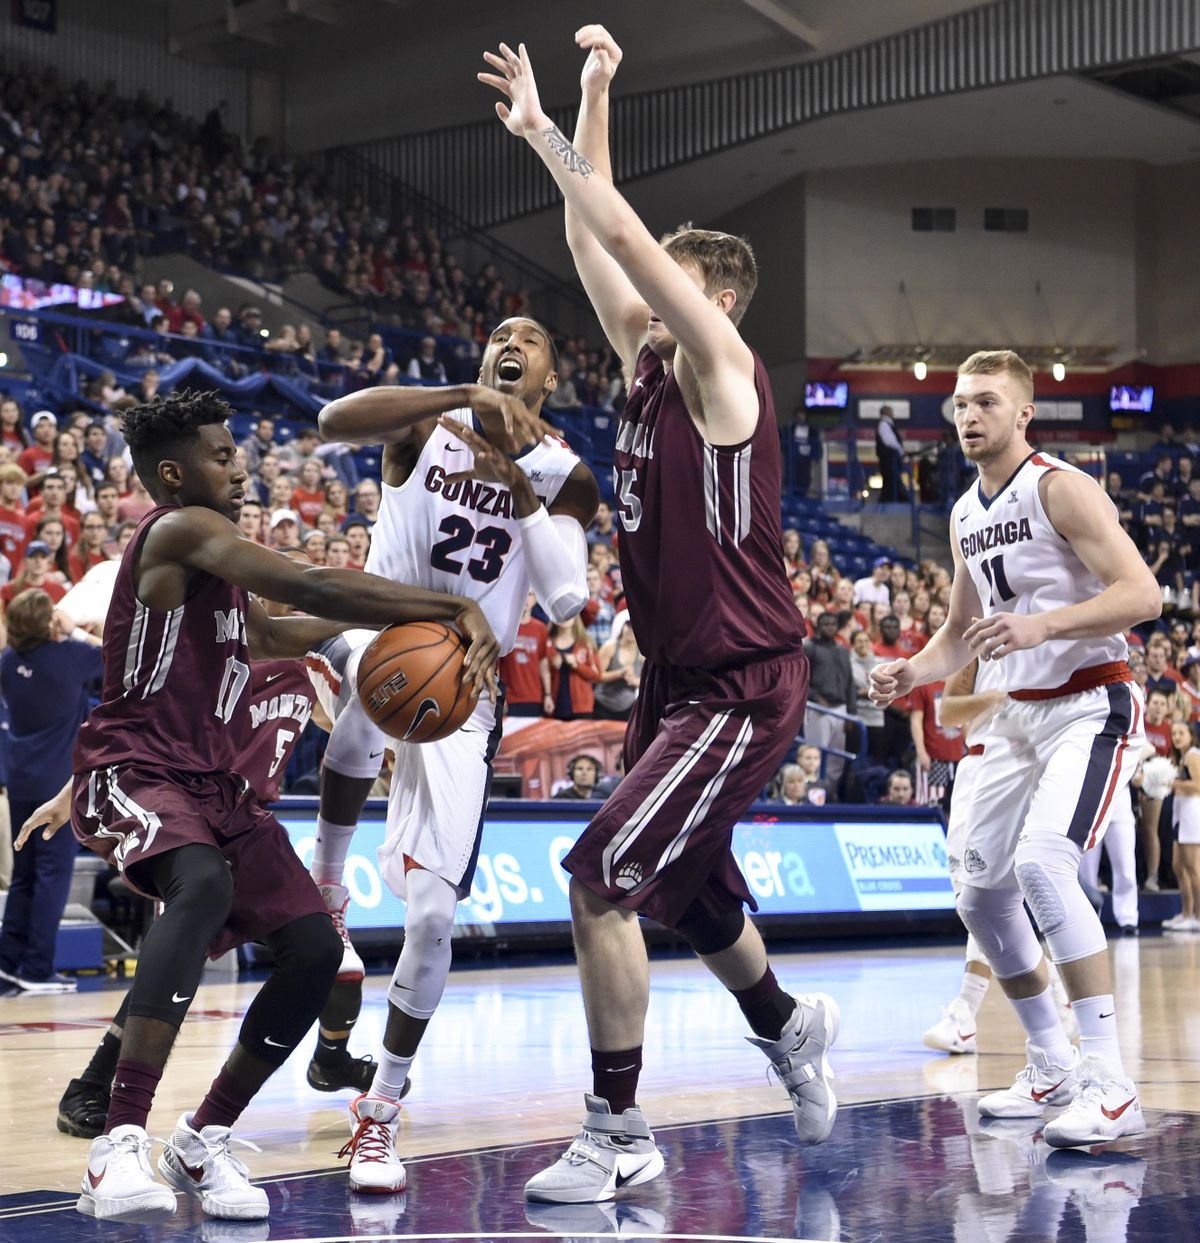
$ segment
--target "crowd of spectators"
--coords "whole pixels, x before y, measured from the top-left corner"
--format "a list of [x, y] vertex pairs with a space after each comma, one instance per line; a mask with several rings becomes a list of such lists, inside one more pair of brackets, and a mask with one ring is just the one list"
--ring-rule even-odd
[[[493, 263], [468, 273], [435, 230], [409, 216], [392, 221], [359, 197], [347, 201], [331, 194], [317, 166], [273, 152], [262, 142], [247, 151], [215, 108], [201, 124], [144, 95], [122, 99], [111, 85], [66, 84], [53, 69], [19, 68], [0, 73], [0, 268], [33, 281], [123, 295], [117, 317], [172, 337], [136, 347], [134, 360], [149, 366], [196, 355], [241, 375], [260, 362], [213, 348], [230, 344], [268, 353], [269, 360], [317, 380], [339, 378], [346, 367], [354, 387], [400, 379], [444, 381], [447, 364], [470, 374], [495, 323], [510, 315], [533, 313], [529, 289], [507, 289]], [[334, 329], [318, 347], [308, 325], [284, 325], [273, 338], [263, 330], [261, 310], [252, 304], [205, 309], [194, 289], [174, 300], [171, 280], [145, 284], [139, 277], [145, 255], [163, 248], [184, 250], [207, 265], [272, 283], [306, 271], [376, 324], [416, 329], [427, 337], [398, 359], [377, 332], [351, 341]], [[561, 341], [560, 389], [554, 408], [588, 405], [612, 408], [623, 390], [619, 364], [608, 348], [595, 349], [582, 338]], [[456, 345], [439, 347], [437, 337], [458, 339]]]

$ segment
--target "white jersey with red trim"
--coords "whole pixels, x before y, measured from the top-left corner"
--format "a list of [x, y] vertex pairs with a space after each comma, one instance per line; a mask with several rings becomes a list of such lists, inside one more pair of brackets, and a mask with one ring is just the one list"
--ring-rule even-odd
[[[447, 478], [470, 467], [473, 455], [459, 440], [440, 427], [428, 438], [408, 479], [398, 487], [382, 484], [382, 500], [365, 569], [397, 582], [467, 597], [479, 604], [500, 643], [502, 655], [512, 649], [530, 585], [521, 537], [508, 487], [471, 479], [450, 483]], [[548, 508], [580, 460], [564, 441], [549, 437], [517, 459], [539, 497]], [[470, 409], [458, 409], [446, 416], [471, 427], [474, 419]]]
[[[979, 595], [985, 617], [998, 613], [1033, 615], [1084, 602], [1100, 594], [1106, 587], [1083, 563], [1045, 515], [1038, 483], [1047, 472], [1059, 470], [1083, 474], [1075, 467], [1048, 454], [1032, 452], [990, 499], [978, 481], [957, 501], [951, 516], [951, 538], [955, 540]], [[1120, 634], [1098, 639], [1048, 641], [1034, 648], [1015, 652], [995, 662], [998, 673], [992, 687], [1008, 690], [1041, 690], [1062, 687], [1079, 669], [1125, 661], [1128, 650], [1124, 636]]]

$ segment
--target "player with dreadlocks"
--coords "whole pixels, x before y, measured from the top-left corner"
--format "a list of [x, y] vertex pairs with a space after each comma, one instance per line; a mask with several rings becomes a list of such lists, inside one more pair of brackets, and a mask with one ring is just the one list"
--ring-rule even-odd
[[[470, 644], [464, 677], [492, 695], [498, 644], [478, 605], [463, 598], [406, 586], [370, 574], [305, 565], [243, 538], [235, 525], [245, 480], [226, 421], [232, 410], [214, 395], [183, 393], [131, 408], [123, 419], [135, 469], [157, 504], [141, 521], [121, 561], [105, 629], [103, 700], [81, 730], [74, 758], [72, 827], [79, 840], [117, 865], [131, 886], [165, 906], [144, 939], [128, 1011], [105, 1133], [92, 1142], [78, 1209], [101, 1218], [146, 1209], [174, 1210], [175, 1194], [152, 1177], [145, 1124], [160, 1077], [201, 976], [206, 953], [255, 939], [270, 947], [274, 968], [245, 1015], [236, 1045], [199, 1108], [182, 1116], [157, 1165], [170, 1187], [193, 1195], [211, 1217], [266, 1218], [268, 1199], [229, 1150], [231, 1126], [269, 1076], [285, 1061], [317, 1017], [341, 962], [342, 945], [320, 895], [277, 820], [265, 810], [238, 770], [251, 660], [297, 658], [350, 625], [376, 626], [419, 619], [456, 624]], [[249, 593], [304, 608], [310, 617], [271, 617]]]

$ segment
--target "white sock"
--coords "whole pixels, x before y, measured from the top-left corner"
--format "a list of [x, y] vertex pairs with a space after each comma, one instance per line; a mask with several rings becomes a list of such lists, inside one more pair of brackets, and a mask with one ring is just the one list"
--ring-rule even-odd
[[1118, 1039], [1113, 995], [1109, 994], [1072, 1001], [1072, 1008], [1080, 1027], [1080, 1049], [1083, 1056], [1094, 1055], [1100, 1057], [1114, 1074], [1125, 1077]]
[[401, 1095], [415, 1056], [403, 1057], [391, 1053], [381, 1046], [379, 1050], [378, 1063], [369, 1094], [374, 1097], [380, 1097], [392, 1101], [398, 1101]]
[[1073, 1059], [1073, 1050], [1060, 1021], [1057, 1004], [1048, 984], [1043, 992], [1032, 998], [1011, 999], [1020, 1021], [1026, 1032], [1029, 1042], [1041, 1049], [1051, 1061], [1060, 1066], [1070, 1066]]
[[316, 884], [342, 884], [346, 858], [357, 826], [337, 824], [318, 815], [316, 842], [310, 872]]
[[968, 971], [963, 973], [958, 996], [955, 1000], [962, 1003], [968, 1010], [972, 1017], [976, 1016], [990, 985], [990, 978]]

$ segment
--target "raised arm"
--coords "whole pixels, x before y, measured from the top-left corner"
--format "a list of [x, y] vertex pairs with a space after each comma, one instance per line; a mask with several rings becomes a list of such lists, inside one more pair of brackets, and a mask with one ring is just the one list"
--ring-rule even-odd
[[739, 443], [753, 434], [759, 415], [752, 356], [727, 313], [737, 300], [731, 288], [707, 295], [695, 278], [664, 251], [623, 197], [565, 137], [542, 110], [527, 51], [522, 43], [518, 54], [502, 43], [499, 55], [485, 52], [485, 58], [498, 72], [479, 74], [480, 80], [497, 88], [509, 101], [496, 103], [497, 113], [510, 131], [526, 140], [546, 164], [573, 212], [614, 260], [649, 307], [661, 319], [680, 347], [674, 363], [678, 373], [691, 372], [698, 390], [700, 410], [690, 409], [707, 441], [715, 445]]
[[408, 439], [417, 423], [435, 418], [439, 415], [471, 404], [471, 391], [476, 385], [457, 385], [448, 387], [387, 386], [364, 389], [337, 399], [323, 408], [319, 416], [319, 427], [324, 440], [360, 445], [395, 443]]
[[[628, 381], [644, 341], [650, 312], [646, 302], [617, 263], [604, 249], [567, 201], [565, 205], [566, 237], [581, 281], [610, 344], [620, 358]], [[621, 49], [602, 25], [587, 25], [576, 32], [576, 43], [589, 51], [581, 77], [581, 99], [573, 145], [590, 163], [596, 176], [612, 182], [609, 148], [609, 108], [611, 83], [622, 57]]]

